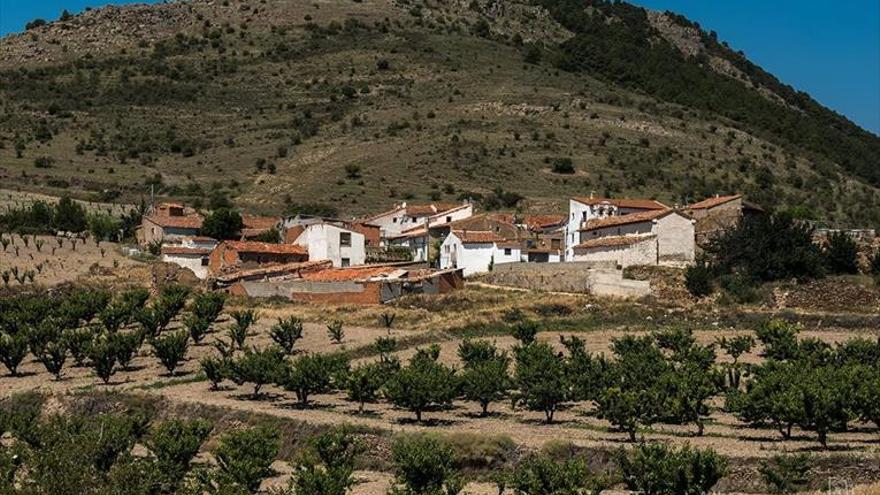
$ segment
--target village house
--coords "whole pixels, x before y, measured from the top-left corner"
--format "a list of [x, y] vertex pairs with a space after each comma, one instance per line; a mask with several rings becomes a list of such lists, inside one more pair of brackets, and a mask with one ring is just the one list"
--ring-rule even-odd
[[233, 294], [254, 297], [282, 297], [299, 301], [345, 304], [381, 304], [407, 294], [441, 294], [463, 287], [463, 278], [461, 270], [432, 270], [421, 268], [410, 263], [393, 263], [341, 268], [331, 266], [327, 260], [264, 267], [225, 273], [214, 279], [214, 288]]
[[572, 249], [572, 261], [614, 262], [621, 267], [636, 265], [653, 265], [684, 266], [693, 262], [695, 258], [695, 246], [694, 221], [678, 211], [668, 208], [660, 210], [651, 210], [619, 216], [608, 216], [590, 219], [578, 229], [578, 243]]
[[241, 240], [253, 240], [265, 235], [274, 229], [280, 233], [281, 217], [250, 215], [251, 214], [241, 214], [242, 223], [241, 236]]
[[580, 228], [590, 220], [614, 216], [622, 216], [637, 213], [661, 211], [669, 207], [655, 200], [649, 199], [615, 199], [596, 197], [574, 197], [569, 200], [569, 212], [565, 229], [565, 260], [570, 261], [574, 259], [574, 247], [580, 243]]
[[733, 228], [737, 225], [744, 216], [764, 213], [762, 208], [752, 203], [745, 201], [741, 194], [722, 196], [718, 195], [687, 206], [684, 210], [686, 214], [695, 220], [695, 229], [698, 238], [705, 238], [715, 233]]
[[549, 262], [554, 263], [562, 261], [564, 256], [564, 248], [566, 219], [566, 215], [525, 215], [521, 221], [527, 232], [528, 236], [524, 243], [523, 250], [525, 261], [532, 263], [544, 263]]
[[169, 239], [198, 236], [204, 220], [202, 216], [193, 209], [177, 203], [161, 203], [152, 208], [143, 218], [141, 224], [136, 233], [139, 245], [146, 246], [156, 243], [161, 243]]
[[285, 221], [284, 243], [301, 246], [308, 251], [308, 259], [312, 261], [321, 260], [330, 260], [333, 267], [346, 267], [365, 264], [366, 260], [366, 243], [364, 234], [346, 227], [344, 222], [337, 222], [315, 217], [298, 217]]
[[460, 204], [453, 204], [433, 203], [425, 205], [410, 205], [404, 202], [385, 212], [363, 219], [364, 223], [378, 226], [380, 230], [380, 235], [383, 240], [398, 237], [405, 231], [420, 228], [431, 227], [442, 224], [453, 222], [473, 215], [473, 205], [468, 202]]
[[205, 279], [208, 275], [208, 269], [210, 254], [217, 245], [218, 241], [209, 237], [195, 236], [197, 237], [185, 237], [175, 239], [173, 244], [165, 244], [160, 248], [161, 261], [175, 264], [183, 268], [191, 270], [198, 279]]
[[465, 277], [490, 271], [495, 265], [521, 262], [521, 243], [517, 240], [506, 240], [493, 231], [479, 231], [453, 230], [446, 238], [440, 248], [440, 269], [461, 269]]
[[215, 276], [227, 270], [237, 270], [255, 268], [266, 265], [309, 261], [309, 252], [303, 246], [292, 244], [276, 244], [252, 241], [221, 241], [212, 251], [209, 257], [208, 272], [209, 276]]

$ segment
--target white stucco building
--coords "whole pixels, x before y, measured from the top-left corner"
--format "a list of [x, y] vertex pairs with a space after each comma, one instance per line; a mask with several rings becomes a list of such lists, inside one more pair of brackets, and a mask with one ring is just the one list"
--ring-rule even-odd
[[173, 244], [166, 244], [161, 247], [161, 260], [164, 262], [172, 263], [184, 268], [191, 270], [198, 279], [205, 279], [208, 274], [209, 257], [211, 252], [218, 243], [215, 239], [207, 237], [181, 237], [175, 238]]
[[518, 241], [506, 241], [495, 233], [490, 231], [465, 231], [453, 230], [446, 238], [440, 248], [440, 268], [445, 269], [463, 269], [464, 276], [468, 276], [489, 271], [496, 265], [507, 263], [520, 262], [522, 257], [521, 246]]
[[365, 236], [361, 233], [345, 228], [338, 224], [324, 221], [320, 219], [307, 219], [298, 224], [289, 226], [284, 234], [284, 243], [300, 245], [308, 250], [309, 261], [324, 260], [330, 260], [333, 267], [345, 267], [365, 264], [366, 259]]
[[390, 210], [368, 218], [363, 221], [379, 226], [382, 240], [399, 237], [402, 233], [416, 229], [432, 228], [444, 224], [467, 218], [473, 215], [473, 205], [468, 202], [461, 204], [445, 204], [435, 203], [424, 205], [409, 205], [404, 202]]
[[655, 200], [647, 199], [612, 199], [589, 196], [591, 197], [579, 197], [571, 198], [569, 204], [569, 213], [565, 228], [565, 260], [572, 261], [574, 256], [574, 247], [580, 243], [579, 229], [591, 220], [615, 216], [621, 216], [638, 213], [663, 210], [669, 207]]
[[619, 216], [610, 216], [589, 220], [578, 229], [577, 244], [572, 247], [572, 261], [613, 261], [621, 267], [636, 265], [652, 265], [685, 266], [694, 262], [695, 256], [695, 239], [694, 220], [675, 210], [668, 209], [649, 211]]

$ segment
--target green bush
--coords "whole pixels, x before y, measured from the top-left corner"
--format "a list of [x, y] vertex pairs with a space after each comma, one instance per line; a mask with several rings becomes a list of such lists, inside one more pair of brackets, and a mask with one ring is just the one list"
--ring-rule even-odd
[[507, 482], [516, 495], [555, 494], [561, 495], [594, 494], [598, 495], [604, 490], [613, 487], [612, 477], [605, 475], [597, 475], [591, 472], [585, 460], [579, 459], [557, 460], [546, 454], [531, 455], [517, 465]]
[[303, 325], [301, 320], [295, 317], [280, 318], [277, 323], [270, 329], [270, 335], [274, 342], [280, 346], [284, 350], [286, 354], [292, 354], [297, 341], [303, 337]]
[[437, 352], [433, 353], [420, 349], [407, 366], [402, 368], [385, 383], [384, 394], [391, 403], [414, 413], [418, 422], [422, 422], [422, 413], [431, 406], [448, 406], [458, 394], [458, 381], [453, 370], [437, 362]]
[[0, 333], [0, 360], [9, 371], [12, 376], [18, 376], [18, 366], [22, 363], [28, 352], [28, 344], [26, 336], [22, 334], [10, 335], [4, 333]]
[[464, 481], [458, 477], [453, 461], [455, 453], [448, 444], [431, 435], [416, 434], [400, 437], [392, 446], [392, 457], [394, 468], [396, 485], [390, 492], [397, 495], [456, 495], [464, 488]]
[[321, 495], [346, 495], [355, 482], [353, 475], [356, 457], [362, 450], [360, 443], [349, 433], [344, 429], [336, 429], [319, 435], [310, 440], [307, 448], [296, 468], [290, 482], [288, 493], [299, 495], [310, 494]]
[[204, 219], [201, 229], [201, 234], [219, 240], [238, 239], [241, 230], [243, 226], [241, 215], [237, 212], [228, 208], [219, 208], [214, 211]]
[[678, 450], [661, 443], [642, 443], [628, 451], [622, 448], [617, 453], [616, 458], [624, 483], [629, 490], [637, 491], [647, 495], [666, 495], [670, 494], [689, 495], [700, 495], [711, 492], [712, 487], [727, 473], [727, 461], [712, 450], [699, 450], [686, 446]]
[[837, 231], [830, 234], [822, 252], [825, 261], [825, 265], [828, 272], [834, 274], [853, 274], [858, 273], [858, 245], [852, 237], [844, 232]]
[[259, 488], [262, 480], [272, 475], [273, 471], [270, 466], [274, 462], [279, 450], [279, 432], [273, 428], [267, 427], [259, 427], [232, 432], [221, 437], [220, 442], [214, 453], [219, 470], [218, 478], [221, 483], [233, 485], [245, 490], [249, 493], [255, 493]]
[[465, 366], [459, 378], [462, 392], [467, 400], [471, 400], [480, 403], [482, 417], [487, 415], [489, 403], [503, 399], [511, 386], [511, 381], [509, 373], [510, 359], [505, 353], [499, 352], [495, 346], [486, 342], [474, 342], [465, 340], [459, 347], [459, 354], [465, 362]]
[[145, 441], [145, 445], [155, 457], [158, 468], [165, 480], [164, 490], [175, 490], [189, 469], [190, 461], [195, 457], [203, 443], [213, 428], [210, 422], [202, 420], [185, 421], [177, 420], [171, 420], [154, 426]]
[[566, 372], [563, 359], [556, 354], [551, 346], [545, 343], [535, 343], [515, 348], [516, 371], [514, 382], [518, 392], [516, 401], [523, 403], [530, 409], [544, 412], [546, 422], [550, 424], [559, 405], [569, 399], [569, 385], [566, 378]]
[[155, 355], [168, 372], [169, 377], [173, 375], [174, 371], [180, 363], [185, 357], [188, 347], [188, 334], [184, 331], [177, 331], [155, 338], [150, 341]]
[[295, 393], [301, 405], [306, 407], [310, 395], [330, 391], [332, 387], [334, 375], [338, 370], [339, 365], [335, 357], [327, 354], [309, 354], [301, 356], [285, 367], [279, 373], [279, 385]]
[[804, 490], [809, 486], [810, 480], [809, 472], [812, 464], [812, 459], [809, 454], [796, 454], [775, 455], [768, 460], [760, 461], [759, 472], [764, 483], [772, 493], [793, 493]]
[[277, 381], [284, 365], [284, 355], [282, 350], [277, 347], [271, 346], [263, 350], [259, 350], [252, 348], [246, 349], [242, 355], [230, 363], [228, 373], [230, 378], [237, 384], [252, 383], [254, 387], [253, 398], [259, 397], [259, 391], [263, 385]]
[[685, 285], [689, 293], [696, 298], [702, 298], [711, 294], [713, 290], [713, 275], [707, 264], [700, 262], [687, 268], [685, 272]]

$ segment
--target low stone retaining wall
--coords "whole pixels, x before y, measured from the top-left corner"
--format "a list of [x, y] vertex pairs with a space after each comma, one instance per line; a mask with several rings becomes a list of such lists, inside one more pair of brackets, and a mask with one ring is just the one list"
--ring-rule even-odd
[[651, 294], [650, 283], [646, 281], [631, 280], [623, 278], [623, 271], [618, 269], [613, 262], [566, 262], [562, 263], [516, 263], [496, 265], [492, 272], [481, 276], [480, 279], [491, 284], [554, 292], [588, 293], [599, 296], [634, 298], [642, 297]]

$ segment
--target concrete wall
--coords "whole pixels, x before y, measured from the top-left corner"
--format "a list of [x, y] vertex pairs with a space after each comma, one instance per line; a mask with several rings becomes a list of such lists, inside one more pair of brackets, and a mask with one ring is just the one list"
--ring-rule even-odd
[[[506, 248], [500, 246], [496, 246], [494, 257], [494, 265], [496, 266], [502, 264], [522, 262], [521, 255], [521, 248], [511, 246]], [[507, 248], [511, 254], [505, 254]]]
[[433, 216], [428, 219], [429, 227], [432, 227], [468, 218], [473, 215], [473, 205], [469, 204], [465, 206], [449, 212], [444, 212]]
[[483, 277], [488, 283], [518, 287], [527, 289], [559, 292], [590, 293], [598, 296], [621, 297], [640, 297], [650, 294], [650, 283], [646, 281], [639, 281], [624, 279], [622, 270], [616, 269], [613, 262], [596, 261], [598, 262], [571, 262], [554, 264], [540, 263], [502, 265]]
[[573, 199], [569, 201], [569, 213], [565, 229], [565, 236], [564, 241], [566, 249], [564, 255], [566, 260], [571, 260], [573, 255], [573, 247], [580, 243], [580, 235], [579, 230], [582, 224], [587, 221], [594, 218], [603, 218], [607, 216], [612, 216], [617, 214], [617, 207], [611, 204], [590, 206]]
[[644, 222], [634, 223], [603, 228], [580, 233], [581, 235], [578, 244], [593, 239], [610, 236], [633, 235], [646, 235], [652, 233], [654, 226], [653, 221], [646, 221]]

